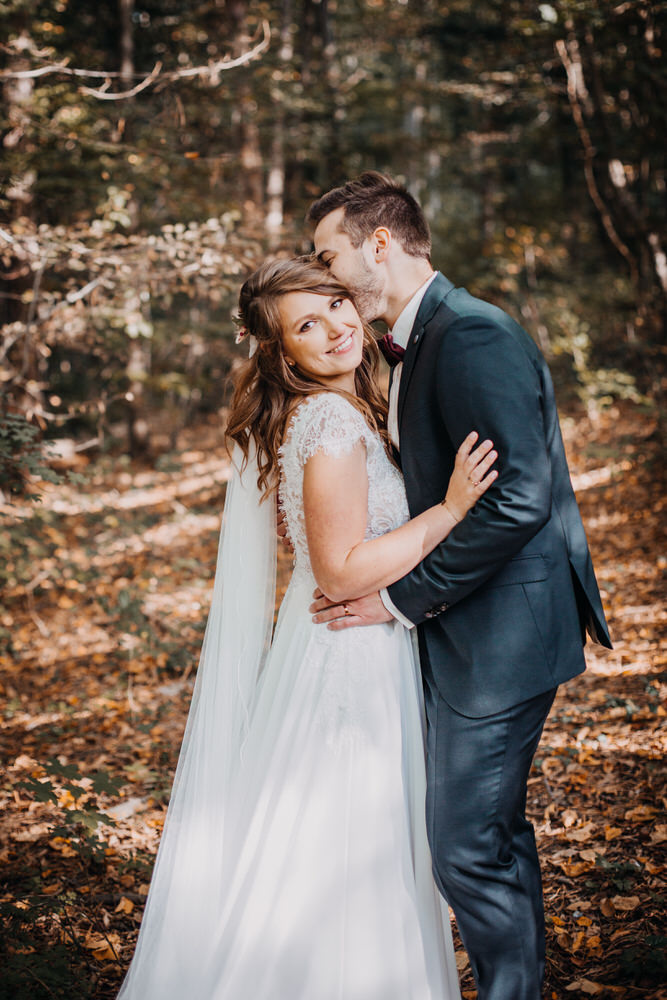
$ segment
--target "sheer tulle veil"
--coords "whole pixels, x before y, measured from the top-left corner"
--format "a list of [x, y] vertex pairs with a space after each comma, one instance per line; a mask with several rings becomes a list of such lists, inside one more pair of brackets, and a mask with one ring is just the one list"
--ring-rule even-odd
[[274, 494], [262, 502], [257, 485], [257, 461], [252, 450], [245, 468], [237, 445], [232, 456], [232, 477], [227, 488], [218, 554], [213, 596], [189, 713], [168, 810], [134, 958], [119, 995], [120, 1000], [197, 996], [197, 984], [204, 974], [212, 938], [225, 904], [224, 874], [231, 819], [228, 806], [241, 755], [254, 695], [270, 644], [274, 610], [276, 555], [276, 506]]

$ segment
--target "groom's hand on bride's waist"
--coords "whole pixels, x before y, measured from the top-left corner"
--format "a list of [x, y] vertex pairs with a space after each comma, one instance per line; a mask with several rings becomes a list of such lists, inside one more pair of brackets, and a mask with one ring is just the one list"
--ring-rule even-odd
[[314, 600], [309, 609], [313, 617], [313, 622], [317, 624], [326, 624], [330, 630], [339, 630], [351, 627], [365, 626], [393, 621], [393, 617], [385, 607], [378, 592], [356, 599], [334, 604], [318, 588], [313, 595]]

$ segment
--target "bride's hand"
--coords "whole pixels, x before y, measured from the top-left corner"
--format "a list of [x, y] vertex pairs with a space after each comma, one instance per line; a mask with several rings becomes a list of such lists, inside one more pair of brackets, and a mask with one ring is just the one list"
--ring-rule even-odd
[[462, 443], [456, 455], [455, 465], [443, 504], [459, 522], [498, 477], [498, 471], [491, 468], [497, 457], [497, 453], [493, 448], [493, 441], [485, 440], [475, 448], [474, 446], [479, 436], [476, 432], [471, 432]]

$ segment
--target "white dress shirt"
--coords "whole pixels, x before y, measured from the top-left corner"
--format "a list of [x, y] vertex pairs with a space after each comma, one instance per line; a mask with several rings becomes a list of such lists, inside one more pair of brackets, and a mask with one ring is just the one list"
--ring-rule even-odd
[[[406, 349], [418, 311], [426, 291], [438, 273], [434, 272], [419, 288], [400, 313], [391, 331], [394, 344]], [[400, 443], [398, 423], [398, 400], [403, 363], [399, 362], [393, 369], [389, 398], [388, 431], [391, 441], [400, 450]], [[381, 599], [386, 609], [399, 621], [408, 628], [414, 628], [413, 623], [402, 614], [396, 607], [391, 600], [385, 587], [380, 592]]]

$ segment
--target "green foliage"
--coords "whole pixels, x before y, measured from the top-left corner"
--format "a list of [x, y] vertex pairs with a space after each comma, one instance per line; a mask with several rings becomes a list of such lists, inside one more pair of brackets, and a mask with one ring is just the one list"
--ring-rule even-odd
[[641, 865], [633, 859], [626, 861], [608, 861], [603, 855], [598, 855], [595, 860], [596, 872], [608, 891], [626, 895], [630, 894], [641, 875]]
[[113, 818], [98, 807], [97, 796], [116, 797], [125, 779], [114, 778], [105, 771], [97, 771], [87, 774], [74, 764], [63, 764], [56, 758], [51, 758], [44, 766], [45, 776], [36, 778], [32, 776], [17, 783], [17, 787], [26, 792], [33, 801], [48, 804], [57, 808], [52, 813], [50, 836], [64, 839], [86, 865], [90, 863], [104, 864], [106, 840], [99, 830], [100, 825], [111, 827], [116, 825]]
[[60, 919], [63, 911], [63, 901], [33, 891], [21, 899], [19, 905], [14, 901], [0, 902], [0, 970], [0, 1000], [86, 1000], [93, 995], [82, 957], [64, 944], [54, 944], [45, 931], [45, 924], [54, 919]]
[[[622, 972], [633, 984], [641, 983], [646, 985], [651, 984], [659, 985], [663, 984], [667, 978], [667, 937], [659, 935], [648, 935], [642, 943], [630, 948], [625, 949], [620, 955], [620, 964]], [[654, 905], [658, 904], [657, 909], [664, 911], [664, 901], [654, 901]]]
[[15, 497], [21, 496], [27, 499], [39, 499], [39, 494], [30, 493], [29, 477], [34, 477], [54, 483], [62, 482], [62, 477], [46, 464], [48, 457], [41, 442], [39, 430], [20, 414], [0, 412], [0, 492]]
[[183, 646], [182, 637], [177, 623], [172, 627], [166, 622], [162, 621], [159, 626], [143, 610], [143, 595], [138, 590], [122, 589], [114, 602], [104, 596], [98, 598], [100, 606], [121, 638], [120, 644], [123, 657], [128, 661], [144, 656], [159, 657], [167, 673], [177, 675], [186, 667], [191, 653]]

